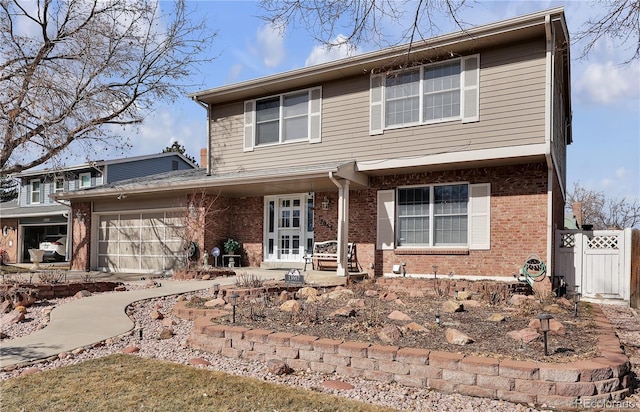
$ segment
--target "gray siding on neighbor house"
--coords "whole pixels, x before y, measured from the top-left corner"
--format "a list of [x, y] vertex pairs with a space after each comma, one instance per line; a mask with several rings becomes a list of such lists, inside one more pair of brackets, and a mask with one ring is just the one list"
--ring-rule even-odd
[[[381, 135], [369, 135], [369, 73], [322, 85], [322, 143], [302, 142], [256, 148], [250, 152], [243, 152], [243, 101], [212, 107], [211, 129], [213, 170], [222, 173], [243, 169], [252, 170], [287, 165], [293, 166], [338, 160], [356, 160], [361, 161], [420, 156], [451, 152], [498, 148], [545, 143], [545, 41], [541, 39], [508, 46], [471, 52], [480, 54], [480, 121], [465, 124], [455, 121], [387, 130]], [[309, 87], [320, 86], [311, 83]]]
[[112, 164], [108, 165], [107, 176], [108, 183], [133, 178], [142, 177], [165, 172], [173, 170], [173, 162], [177, 161], [177, 170], [191, 169], [193, 167], [178, 156], [164, 156], [164, 157]]

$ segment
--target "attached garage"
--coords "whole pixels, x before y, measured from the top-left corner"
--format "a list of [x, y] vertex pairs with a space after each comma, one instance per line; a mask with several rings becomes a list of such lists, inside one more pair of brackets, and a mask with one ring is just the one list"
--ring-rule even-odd
[[133, 212], [129, 211], [118, 213], [101, 214], [97, 216], [97, 269], [116, 272], [151, 273], [167, 273], [184, 265], [184, 253], [182, 235], [184, 231], [184, 211], [174, 210], [152, 210], [154, 211]]

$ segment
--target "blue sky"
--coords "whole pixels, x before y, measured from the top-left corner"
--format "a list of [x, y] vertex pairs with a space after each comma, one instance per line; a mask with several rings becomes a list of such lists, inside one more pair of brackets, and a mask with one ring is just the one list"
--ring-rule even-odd
[[[640, 198], [640, 61], [621, 67], [621, 50], [604, 41], [599, 43], [586, 60], [579, 60], [580, 45], [572, 45], [572, 66], [573, 144], [568, 147], [568, 184], [570, 190], [575, 181], [590, 189], [604, 192], [610, 197]], [[294, 69], [344, 56], [343, 50], [326, 51], [304, 31], [287, 29], [283, 36], [258, 17], [261, 13], [256, 1], [224, 1], [188, 1], [189, 7], [206, 17], [210, 26], [218, 32], [210, 51], [217, 58], [193, 77], [194, 91], [211, 88]], [[132, 149], [123, 154], [129, 156], [157, 153], [176, 140], [185, 146], [189, 155], [199, 159], [199, 150], [206, 145], [206, 111], [186, 97], [172, 104], [161, 104], [136, 132], [130, 130]], [[467, 23], [483, 24], [558, 6], [564, 6], [570, 33], [574, 33], [584, 21], [598, 11], [597, 3], [590, 1], [480, 1], [461, 14]], [[445, 33], [457, 30], [448, 22], [443, 22], [440, 28]], [[391, 41], [400, 29], [390, 26], [386, 29]], [[361, 52], [375, 50], [380, 46], [372, 44], [360, 47]]]

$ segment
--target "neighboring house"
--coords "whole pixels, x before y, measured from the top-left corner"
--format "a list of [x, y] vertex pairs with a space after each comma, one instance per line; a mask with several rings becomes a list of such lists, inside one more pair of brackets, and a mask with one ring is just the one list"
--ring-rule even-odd
[[[60, 195], [67, 191], [83, 191], [128, 178], [146, 176], [172, 170], [192, 169], [198, 167], [180, 153], [171, 152], [165, 153], [111, 160], [101, 160], [68, 167], [25, 171], [12, 177], [20, 182], [18, 199], [0, 204], [0, 227], [2, 231], [0, 238], [0, 248], [6, 251], [10, 263], [30, 262], [28, 249], [37, 249], [43, 240], [58, 237], [67, 237], [71, 230], [70, 208], [68, 202], [57, 201], [50, 195]], [[66, 241], [66, 255], [67, 259], [72, 255], [71, 242]], [[75, 218], [84, 218], [76, 213]]]
[[[253, 80], [194, 93], [192, 98], [208, 111], [207, 168], [121, 182], [113, 186], [65, 193], [58, 198], [72, 200], [74, 210], [90, 215], [90, 226], [74, 229], [74, 267], [123, 271], [168, 271], [180, 265], [179, 258], [185, 249], [171, 229], [184, 224], [185, 209], [202, 219], [191, 239], [209, 251], [231, 237], [243, 243], [242, 266], [300, 267], [314, 241], [339, 240], [338, 275], [347, 273], [346, 242], [356, 242], [358, 262], [371, 275], [391, 274], [395, 265], [404, 264], [408, 274], [445, 274], [513, 277], [530, 254], [537, 254], [552, 267], [554, 229], [563, 227], [566, 181], [566, 146], [572, 142], [569, 41], [563, 8], [556, 8], [422, 41]], [[195, 193], [208, 192], [214, 208], [193, 207]], [[141, 233], [140, 238], [130, 236], [130, 232]], [[117, 201], [118, 192], [128, 197]]]

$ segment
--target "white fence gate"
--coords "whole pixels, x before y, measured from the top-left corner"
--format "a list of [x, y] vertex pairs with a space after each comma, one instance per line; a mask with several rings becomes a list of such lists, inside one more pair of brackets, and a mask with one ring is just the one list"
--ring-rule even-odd
[[601, 231], [557, 230], [555, 242], [555, 256], [554, 275], [563, 276], [570, 292], [575, 284], [579, 287], [579, 291], [584, 298], [622, 300], [628, 303], [630, 299], [631, 265], [631, 229], [623, 230]]

